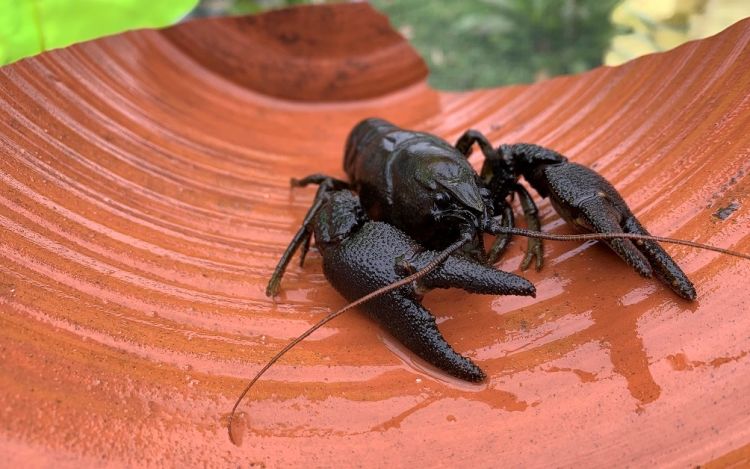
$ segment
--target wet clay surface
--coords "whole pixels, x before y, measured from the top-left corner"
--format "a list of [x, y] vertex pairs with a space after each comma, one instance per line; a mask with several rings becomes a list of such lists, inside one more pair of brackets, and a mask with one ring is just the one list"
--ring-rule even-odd
[[[345, 314], [313, 335], [268, 372], [243, 404], [236, 447], [227, 438], [226, 415], [245, 382], [286, 342], [345, 301], [323, 279], [319, 255], [311, 251], [304, 269], [292, 263], [276, 302], [264, 297], [265, 282], [312, 199], [313, 189], [289, 189], [289, 178], [319, 171], [342, 177], [342, 148], [347, 131], [363, 116], [380, 116], [406, 127], [435, 133], [454, 141], [467, 127], [484, 131], [494, 143], [527, 141], [549, 146], [598, 171], [613, 182], [650, 232], [750, 252], [750, 93], [750, 21], [741, 22], [718, 36], [620, 66], [525, 86], [461, 93], [439, 93], [425, 85], [425, 67], [378, 15], [363, 4], [280, 12], [259, 19], [198, 21], [167, 30], [128, 33], [56, 51], [0, 69], [0, 451], [11, 464], [102, 465], [327, 465], [355, 461], [369, 467], [388, 464], [571, 465], [581, 462], [686, 465], [747, 463], [750, 452], [750, 262], [684, 247], [666, 246], [697, 286], [698, 301], [686, 303], [656, 281], [640, 278], [607, 249], [595, 243], [546, 243], [546, 267], [524, 274], [538, 289], [537, 298], [476, 296], [457, 291], [434, 291], [425, 297], [448, 341], [486, 370], [489, 379], [479, 386], [458, 382], [426, 368], [360, 313]], [[571, 233], [546, 201], [541, 206], [544, 229]], [[269, 18], [284, 32], [286, 21], [306, 23], [294, 40], [275, 37]], [[516, 272], [526, 241], [516, 240], [501, 266]], [[737, 208], [723, 220], [713, 214], [732, 203]]]

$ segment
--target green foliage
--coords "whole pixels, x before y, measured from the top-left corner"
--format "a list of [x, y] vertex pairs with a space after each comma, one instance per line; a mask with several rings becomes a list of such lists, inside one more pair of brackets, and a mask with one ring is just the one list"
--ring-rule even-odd
[[611, 17], [612, 23], [621, 30], [613, 39], [605, 60], [606, 65], [618, 65], [642, 55], [668, 50], [690, 40], [703, 38], [718, 33], [741, 19], [750, 17], [750, 3], [746, 0], [676, 0], [659, 2], [638, 0], [622, 0], [613, 11]]
[[444, 0], [427, 2], [420, 0], [372, 0], [373, 5], [390, 17], [395, 26], [408, 37], [426, 60], [431, 70], [430, 83], [439, 88], [450, 89], [468, 89], [534, 81], [544, 77], [580, 72], [600, 65], [613, 33], [608, 16], [618, 0], [470, 0], [458, 1]]
[[191, 14], [192, 17], [216, 16], [223, 15], [237, 15], [254, 14], [273, 9], [278, 9], [303, 4], [310, 4], [311, 0], [201, 0], [197, 8]]
[[[393, 23], [418, 49], [431, 69], [430, 83], [444, 89], [468, 89], [534, 81], [549, 76], [580, 72], [599, 65], [613, 33], [608, 15], [618, 0], [372, 0], [373, 5], [388, 15]], [[179, 20], [197, 4], [199, 0], [0, 0], [0, 65], [46, 50], [134, 28], [165, 26]], [[258, 13], [264, 10], [309, 2], [309, 0], [203, 0], [193, 15]]]
[[47, 50], [131, 29], [149, 27], [159, 27], [171, 24], [179, 20], [197, 4], [199, 0], [0, 0], [0, 65]]
[[[544, 77], [581, 72], [602, 64], [603, 57], [614, 31], [608, 17], [618, 0], [370, 0], [373, 5], [388, 16], [395, 27], [410, 40], [427, 62], [431, 71], [430, 81], [433, 86], [444, 89], [469, 89], [535, 81]], [[202, 0], [196, 15], [211, 15], [253, 13], [300, 3], [311, 3], [311, 0]]]

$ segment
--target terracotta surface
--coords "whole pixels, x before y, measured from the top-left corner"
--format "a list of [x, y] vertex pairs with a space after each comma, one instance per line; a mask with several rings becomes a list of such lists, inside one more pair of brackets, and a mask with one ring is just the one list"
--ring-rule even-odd
[[[340, 176], [343, 140], [358, 118], [376, 115], [453, 140], [469, 126], [486, 132], [496, 143], [524, 140], [553, 147], [609, 177], [651, 232], [750, 252], [750, 20], [738, 24], [717, 36], [627, 64], [525, 86], [461, 93], [439, 93], [425, 85], [425, 67], [369, 6], [358, 4], [275, 13], [261, 18], [198, 21], [163, 31], [137, 31], [56, 51], [0, 69], [0, 451], [4, 464], [47, 465], [264, 465], [357, 463], [366, 466], [415, 463], [447, 466], [460, 461], [489, 465], [629, 463], [635, 465], [747, 464], [750, 451], [750, 262], [684, 247], [666, 246], [698, 286], [698, 301], [686, 303], [655, 281], [643, 280], [599, 244], [547, 243], [546, 267], [525, 275], [538, 286], [538, 298], [471, 296], [458, 291], [435, 291], [426, 298], [448, 340], [486, 370], [490, 378], [481, 386], [466, 385], [424, 368], [359, 313], [347, 314], [319, 331], [270, 370], [241, 407], [242, 446], [231, 445], [225, 427], [228, 410], [249, 377], [287, 341], [344, 301], [325, 282], [315, 252], [304, 268], [291, 267], [276, 303], [263, 296], [265, 282], [311, 200], [312, 189], [288, 190], [288, 179], [318, 170]], [[546, 202], [541, 204], [545, 229], [570, 232]], [[501, 265], [516, 271], [526, 241], [517, 241]], [[739, 207], [722, 221], [713, 214], [734, 201]]]

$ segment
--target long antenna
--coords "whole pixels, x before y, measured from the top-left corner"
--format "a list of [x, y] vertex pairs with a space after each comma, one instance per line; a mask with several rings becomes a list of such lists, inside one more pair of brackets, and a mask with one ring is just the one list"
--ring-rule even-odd
[[[329, 314], [289, 343], [272, 358], [252, 379], [243, 390], [234, 405], [228, 419], [228, 431], [230, 440], [236, 445], [232, 432], [232, 427], [237, 408], [252, 387], [266, 371], [291, 349], [321, 327], [345, 312], [370, 300], [413, 282], [425, 276], [436, 268], [453, 253], [469, 241], [468, 239], [461, 239], [450, 246], [442, 252], [424, 268], [411, 275], [391, 284], [376, 290]], [[706, 244], [690, 241], [664, 237], [631, 233], [594, 233], [566, 235], [508, 227], [498, 227], [498, 234], [505, 233], [527, 237], [559, 241], [570, 241], [618, 239], [644, 240], [669, 243], [681, 245], [708, 250], [750, 260], [750, 254], [743, 253]]]
[[470, 240], [470, 238], [463, 238], [448, 247], [436, 257], [424, 268], [411, 275], [391, 284], [376, 290], [364, 296], [334, 312], [329, 314], [289, 343], [272, 358], [254, 377], [247, 385], [242, 392], [235, 403], [229, 416], [228, 423], [228, 430], [230, 441], [235, 444], [239, 444], [233, 439], [232, 426], [236, 410], [243, 399], [249, 391], [262, 375], [285, 354], [291, 349], [318, 329], [327, 323], [345, 312], [374, 298], [394, 290], [411, 283], [423, 277], [435, 269], [453, 253], [460, 248]]
[[630, 233], [592, 233], [568, 235], [562, 235], [546, 232], [507, 227], [498, 227], [498, 233], [505, 233], [522, 236], [549, 240], [564, 241], [595, 240], [620, 239], [645, 240], [669, 243], [688, 246], [712, 251], [750, 260], [750, 254], [743, 253], [706, 244], [672, 238]]

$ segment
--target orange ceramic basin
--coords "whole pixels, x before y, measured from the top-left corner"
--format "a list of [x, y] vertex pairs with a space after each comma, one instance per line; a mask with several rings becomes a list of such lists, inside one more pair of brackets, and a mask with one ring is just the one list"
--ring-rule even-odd
[[[674, 465], [750, 463], [750, 262], [693, 248], [665, 246], [697, 285], [698, 301], [686, 303], [657, 281], [642, 279], [599, 243], [546, 243], [546, 267], [523, 274], [537, 285], [537, 298], [475, 296], [459, 291], [435, 291], [425, 297], [448, 341], [488, 372], [483, 385], [464, 384], [424, 366], [359, 312], [347, 313], [314, 334], [268, 372], [240, 408], [237, 447], [227, 439], [227, 414], [246, 381], [283, 345], [344, 301], [323, 278], [319, 256], [312, 252], [304, 268], [292, 265], [274, 302], [263, 295], [268, 277], [312, 200], [313, 189], [289, 189], [289, 178], [320, 171], [341, 177], [343, 139], [357, 120], [374, 115], [454, 140], [468, 127], [484, 131], [495, 143], [525, 141], [552, 147], [609, 178], [651, 232], [750, 252], [750, 21], [741, 22], [717, 36], [619, 66], [534, 84], [459, 93], [438, 92], [425, 84], [426, 66], [382, 16], [363, 3], [302, 8], [245, 18], [195, 21], [161, 31], [137, 31], [50, 52], [0, 69], [0, 452], [9, 466], [267, 465], [451, 466], [462, 461], [480, 466]], [[546, 201], [540, 204], [545, 230], [572, 233]], [[500, 266], [516, 272], [526, 241], [516, 240]]]

